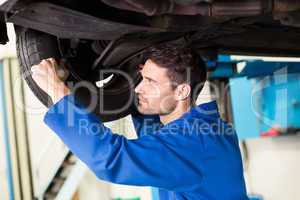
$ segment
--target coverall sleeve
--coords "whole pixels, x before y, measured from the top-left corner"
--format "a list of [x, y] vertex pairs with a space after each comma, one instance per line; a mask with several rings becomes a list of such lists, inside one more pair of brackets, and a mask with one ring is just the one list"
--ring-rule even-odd
[[155, 134], [148, 135], [134, 140], [129, 140], [120, 135], [112, 133], [110, 129], [104, 126], [97, 116], [91, 113], [76, 101], [73, 95], [67, 95], [49, 109], [44, 118], [44, 121], [60, 138], [78, 158], [84, 162], [95, 174], [99, 178], [111, 182], [121, 184], [143, 186], [152, 186], [177, 191], [184, 191], [190, 189], [195, 182], [199, 182], [199, 172], [189, 165], [176, 151], [175, 145], [169, 142], [173, 140], [175, 135], [164, 133], [160, 130]]

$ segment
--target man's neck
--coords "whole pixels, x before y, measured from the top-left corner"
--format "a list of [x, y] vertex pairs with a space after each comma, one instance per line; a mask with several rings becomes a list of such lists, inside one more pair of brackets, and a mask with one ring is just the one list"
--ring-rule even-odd
[[188, 103], [182, 103], [182, 104], [177, 106], [174, 110], [174, 111], [168, 114], [163, 115], [159, 115], [161, 123], [165, 125], [166, 124], [179, 118], [185, 113], [189, 111], [191, 107], [192, 106]]

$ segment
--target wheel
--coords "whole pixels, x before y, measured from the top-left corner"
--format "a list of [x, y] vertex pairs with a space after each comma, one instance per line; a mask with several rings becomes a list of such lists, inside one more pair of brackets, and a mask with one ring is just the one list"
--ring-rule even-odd
[[[45, 106], [49, 107], [54, 104], [48, 94], [41, 90], [33, 80], [30, 71], [31, 66], [37, 64], [43, 59], [51, 57], [64, 60], [65, 65], [70, 75], [65, 81], [66, 85], [72, 90], [77, 98], [84, 104], [104, 122], [115, 120], [123, 117], [129, 114], [134, 109], [133, 105], [134, 99], [134, 86], [138, 83], [139, 77], [136, 63], [132, 63], [132, 60], [125, 64], [121, 71], [128, 75], [127, 78], [120, 73], [112, 72], [102, 73], [101, 69], [97, 71], [93, 68], [93, 64], [110, 41], [73, 40], [69, 39], [60, 39], [54, 36], [38, 31], [16, 26], [17, 46], [17, 52], [22, 74], [28, 85], [35, 95]], [[128, 76], [133, 82], [127, 82]]]

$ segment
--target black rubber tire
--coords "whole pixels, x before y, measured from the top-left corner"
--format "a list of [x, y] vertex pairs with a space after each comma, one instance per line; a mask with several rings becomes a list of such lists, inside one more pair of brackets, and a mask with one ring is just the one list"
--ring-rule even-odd
[[[53, 57], [57, 59], [61, 58], [60, 52], [59, 50], [57, 37], [48, 34], [33, 30], [21, 27], [15, 27], [16, 32], [17, 44], [17, 53], [21, 69], [21, 74], [24, 78], [28, 85], [35, 95], [45, 106], [50, 107], [53, 103], [49, 95], [39, 88], [32, 78], [30, 74], [30, 69], [32, 65], [38, 64], [41, 60], [46, 58]], [[99, 100], [96, 106], [91, 111], [100, 117], [101, 121], [105, 122], [119, 119], [131, 113], [133, 106], [134, 99], [131, 98], [133, 102], [128, 102], [130, 95], [134, 95], [134, 85], [116, 92], [112, 92], [104, 89], [97, 93], [92, 95], [96, 95]], [[89, 105], [91, 99], [91, 93], [83, 88], [76, 91], [75, 96], [80, 99], [83, 104]], [[119, 112], [107, 113], [103, 114], [102, 111], [113, 111], [122, 108], [126, 104], [131, 105]], [[102, 103], [100, 105], [100, 99]]]

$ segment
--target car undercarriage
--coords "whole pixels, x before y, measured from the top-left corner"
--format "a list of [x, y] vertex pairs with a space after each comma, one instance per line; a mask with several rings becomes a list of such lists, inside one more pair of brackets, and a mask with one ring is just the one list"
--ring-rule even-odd
[[[71, 71], [71, 81], [76, 82], [84, 80], [93, 84], [99, 80], [99, 74], [108, 69], [120, 69], [135, 80], [135, 84], [140, 80], [135, 66], [140, 62], [140, 55], [143, 50], [158, 43], [167, 42], [176, 42], [194, 49], [206, 60], [214, 59], [220, 54], [270, 55], [277, 56], [300, 56], [300, 27], [300, 1], [294, 0], [167, 0], [160, 1], [134, 0], [93, 0], [89, 1], [71, 0], [55, 0], [43, 1], [21, 0], [7, 0], [0, 5], [0, 41], [2, 45], [8, 41], [5, 22], [14, 23], [17, 37], [17, 51], [23, 74], [29, 71], [32, 65], [39, 63], [41, 59], [52, 57], [65, 60]], [[131, 87], [121, 76], [115, 75], [108, 85], [97, 94], [107, 100], [107, 104], [96, 106], [107, 110], [112, 110], [123, 107], [128, 98], [133, 92]], [[29, 75], [25, 79], [35, 94], [45, 105], [50, 106], [52, 103], [47, 94], [42, 93]], [[117, 115], [104, 114], [98, 111], [104, 121], [108, 121], [122, 117], [130, 113], [131, 108], [129, 107]], [[80, 90], [79, 94], [86, 102], [90, 101], [90, 92]], [[109, 77], [113, 73], [107, 72], [103, 78]]]

